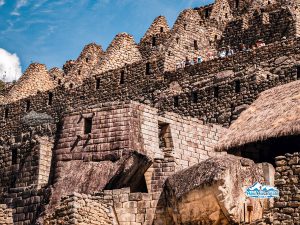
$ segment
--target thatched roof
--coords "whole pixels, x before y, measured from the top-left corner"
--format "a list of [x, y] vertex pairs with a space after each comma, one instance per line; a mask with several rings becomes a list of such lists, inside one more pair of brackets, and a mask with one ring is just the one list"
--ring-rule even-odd
[[217, 149], [220, 150], [226, 150], [244, 145], [250, 143], [267, 140], [267, 139], [285, 136], [296, 135], [300, 135], [300, 81], [295, 81], [266, 91], [261, 93], [259, 97], [248, 109], [241, 113], [240, 117], [232, 124], [226, 136], [221, 139]]

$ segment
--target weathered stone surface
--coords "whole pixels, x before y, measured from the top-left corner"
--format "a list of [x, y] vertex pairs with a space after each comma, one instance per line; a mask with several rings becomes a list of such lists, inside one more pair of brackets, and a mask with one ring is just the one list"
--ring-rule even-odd
[[139, 184], [141, 178], [152, 162], [147, 156], [139, 154], [135, 152], [124, 152], [122, 156], [118, 160], [112, 161], [91, 162], [87, 162], [76, 160], [64, 162], [61, 167], [57, 178], [53, 186], [52, 194], [50, 204], [47, 210], [51, 212], [56, 205], [59, 204], [61, 197], [69, 195], [75, 192], [86, 194], [89, 194], [106, 189], [112, 188], [116, 189], [126, 187], [130, 187], [135, 188], [135, 185]]
[[[201, 223], [216, 224], [232, 224], [240, 222], [242, 213], [244, 209], [244, 202], [247, 202], [244, 192], [247, 187], [251, 186], [251, 182], [262, 182], [264, 179], [262, 170], [253, 161], [229, 155], [224, 157], [217, 157], [206, 160], [199, 164], [177, 173], [169, 177], [166, 182], [164, 189], [164, 196], [165, 202], [161, 199], [161, 203], [165, 208], [165, 220], [169, 222], [164, 224], [197, 224]], [[253, 205], [252, 218], [253, 221], [262, 218], [263, 209], [259, 200], [252, 200], [247, 203]]]

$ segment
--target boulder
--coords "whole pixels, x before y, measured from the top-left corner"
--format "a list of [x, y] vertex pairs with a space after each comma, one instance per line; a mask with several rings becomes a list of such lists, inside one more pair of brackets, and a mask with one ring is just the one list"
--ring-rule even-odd
[[154, 224], [214, 224], [237, 224], [245, 220], [245, 216], [247, 222], [250, 218], [253, 221], [262, 218], [263, 208], [265, 204], [261, 200], [247, 199], [244, 193], [245, 189], [256, 182], [264, 182], [264, 177], [263, 172], [260, 166], [256, 164], [251, 160], [229, 155], [221, 157], [216, 157], [206, 160], [201, 163], [175, 174], [167, 179], [165, 184], [163, 193], [158, 204], [161, 214], [156, 216], [156, 220]]

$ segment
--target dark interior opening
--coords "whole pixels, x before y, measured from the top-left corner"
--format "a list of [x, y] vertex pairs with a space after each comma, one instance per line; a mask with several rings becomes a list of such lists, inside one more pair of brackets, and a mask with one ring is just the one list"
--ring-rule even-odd
[[10, 109], [6, 108], [4, 114], [4, 118], [7, 119], [9, 114], [9, 110]]
[[194, 49], [197, 50], [198, 50], [198, 44], [197, 40], [194, 40]]
[[193, 91], [191, 96], [192, 98], [192, 103], [197, 103], [198, 101], [198, 93], [195, 91]]
[[219, 96], [219, 87], [217, 86], [213, 88], [213, 93], [215, 98], [218, 98]]
[[205, 18], [208, 18], [209, 16], [209, 11], [208, 7], [205, 11]]
[[240, 156], [251, 159], [257, 163], [267, 162], [275, 165], [275, 157], [279, 156], [283, 156], [287, 153], [292, 153], [300, 151], [300, 135], [296, 135], [294, 136], [288, 136], [276, 138], [272, 138], [265, 141], [255, 142], [257, 143], [251, 143], [238, 148], [230, 149], [227, 153]]
[[153, 47], [156, 46], [156, 37], [152, 37], [152, 45]]
[[53, 94], [54, 93], [50, 92], [48, 94], [48, 105], [50, 105], [51, 107], [53, 100]]
[[121, 85], [125, 83], [125, 76], [124, 78], [125, 72], [123, 71], [121, 71], [120, 78], [120, 83]]
[[162, 122], [159, 122], [158, 125], [158, 132], [159, 144], [159, 148], [172, 148], [173, 146], [172, 136], [171, 133], [170, 124]]
[[18, 150], [16, 149], [12, 149], [12, 165], [18, 164], [17, 163], [18, 156], [17, 158], [18, 155]]
[[30, 109], [31, 104], [30, 100], [27, 100], [26, 103], [26, 111], [27, 113]]
[[241, 89], [241, 84], [240, 80], [236, 80], [235, 83], [235, 93], [240, 93]]
[[174, 107], [178, 107], [179, 105], [179, 97], [178, 96], [174, 96]]
[[104, 189], [107, 190], [121, 189], [122, 188], [129, 187], [131, 192], [135, 193], [137, 192], [148, 193], [148, 190], [144, 174], [148, 169], [151, 166], [152, 162], [149, 158], [144, 155], [140, 154], [136, 152], [132, 152], [134, 153], [130, 153], [131, 157], [124, 157], [123, 161], [124, 160], [122, 165], [118, 171], [111, 179], [107, 184]]
[[239, 0], [235, 0], [235, 8], [239, 8], [239, 4], [240, 4]]
[[179, 40], [180, 40], [178, 36], [176, 39], [176, 43], [179, 44]]
[[90, 134], [92, 131], [92, 118], [85, 118], [84, 121], [84, 134]]
[[146, 75], [150, 75], [151, 74], [151, 70], [150, 72], [151, 68], [150, 64], [148, 61], [146, 64]]
[[184, 24], [184, 30], [187, 30], [187, 24]]
[[136, 185], [132, 186], [130, 191], [133, 193], [137, 193], [139, 192], [144, 193], [148, 193], [148, 190], [145, 178], [143, 175], [139, 180]]
[[299, 81], [300, 77], [300, 66], [297, 66], [297, 78]]
[[100, 78], [97, 78], [96, 81], [96, 89], [99, 89], [100, 87]]
[[163, 33], [164, 32], [164, 28], [162, 27], [160, 27], [160, 32]]

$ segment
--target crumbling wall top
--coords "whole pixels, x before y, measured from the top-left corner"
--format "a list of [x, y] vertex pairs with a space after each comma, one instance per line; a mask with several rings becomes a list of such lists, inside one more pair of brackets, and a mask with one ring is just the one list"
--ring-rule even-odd
[[167, 21], [165, 17], [163, 16], [158, 16], [153, 22], [147, 31], [142, 39], [142, 40], [150, 36], [156, 35], [162, 33], [170, 31], [170, 29]]
[[5, 95], [4, 101], [8, 103], [22, 99], [32, 95], [36, 95], [39, 92], [44, 92], [49, 90], [55, 88], [55, 85], [45, 65], [43, 64], [35, 63], [31, 63], [23, 75], [11, 89], [6, 96]]
[[94, 73], [99, 74], [109, 70], [116, 69], [124, 66], [127, 64], [131, 64], [136, 62], [142, 60], [142, 57], [132, 35], [130, 35], [126, 33], [121, 33], [117, 35], [116, 36], [109, 46], [107, 50], [101, 60], [99, 64], [99, 65], [94, 68]]

